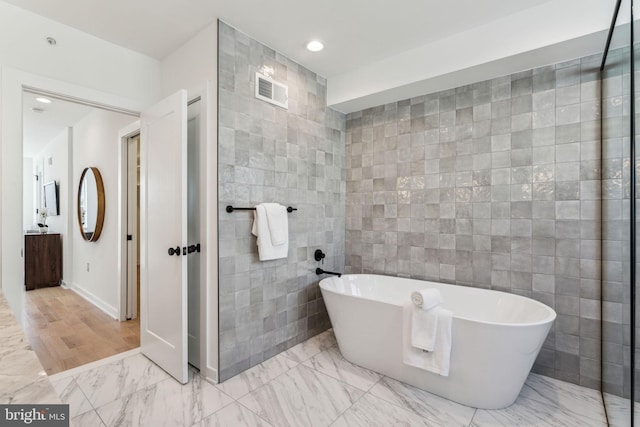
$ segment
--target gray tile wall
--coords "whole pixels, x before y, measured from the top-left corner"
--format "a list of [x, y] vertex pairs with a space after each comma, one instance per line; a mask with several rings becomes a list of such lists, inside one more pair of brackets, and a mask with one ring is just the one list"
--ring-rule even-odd
[[602, 257], [603, 261], [602, 278], [602, 327], [603, 391], [625, 397], [630, 397], [630, 294], [629, 290], [630, 234], [630, 144], [630, 50], [625, 48], [610, 51], [607, 57], [607, 65], [603, 73], [602, 102], [603, 111], [602, 146], [603, 150], [602, 171]]
[[[319, 289], [313, 252], [320, 247], [327, 255], [324, 268], [344, 270], [345, 224], [345, 116], [326, 107], [326, 80], [220, 21], [219, 28], [219, 144], [218, 148], [219, 240], [219, 263], [220, 379], [225, 380], [302, 341], [327, 329], [330, 325]], [[287, 259], [262, 262], [258, 260], [256, 240], [251, 234], [252, 212], [225, 213], [226, 204], [241, 207], [253, 206], [263, 202], [276, 202], [299, 209], [289, 215], [289, 251]], [[255, 72], [265, 65], [273, 67], [274, 79], [289, 86], [289, 111], [254, 98]]]
[[597, 389], [600, 385], [600, 279], [601, 275], [600, 234], [600, 86], [598, 70], [601, 56], [588, 57], [364, 110], [347, 115], [347, 183], [346, 254], [347, 271], [403, 276], [499, 290], [532, 297], [554, 308], [559, 315], [535, 364], [533, 371]]

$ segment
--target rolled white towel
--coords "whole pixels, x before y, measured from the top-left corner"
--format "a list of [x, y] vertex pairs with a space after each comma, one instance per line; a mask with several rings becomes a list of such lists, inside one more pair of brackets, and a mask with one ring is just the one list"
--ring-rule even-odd
[[414, 305], [424, 310], [429, 310], [434, 307], [442, 303], [443, 299], [438, 289], [430, 288], [428, 289], [424, 289], [412, 292], [411, 296], [411, 300]]

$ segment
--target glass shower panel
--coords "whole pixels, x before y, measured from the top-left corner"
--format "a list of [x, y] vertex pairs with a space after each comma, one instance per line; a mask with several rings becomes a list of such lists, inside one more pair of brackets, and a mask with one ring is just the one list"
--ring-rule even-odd
[[631, 189], [630, 182], [630, 142], [631, 138], [630, 119], [631, 46], [630, 9], [629, 5], [620, 8], [603, 64], [601, 78], [602, 201], [602, 332], [602, 384], [603, 396], [610, 424], [614, 426], [632, 426], [632, 395], [633, 379], [631, 375], [631, 364], [633, 352], [631, 334], [631, 290], [630, 271], [631, 267], [630, 234]]
[[[634, 364], [632, 365], [634, 382], [634, 405], [633, 422], [640, 425], [640, 348], [640, 335], [638, 327], [639, 310], [638, 291], [638, 273], [640, 266], [637, 255], [639, 247], [638, 225], [638, 217], [636, 213], [638, 209], [640, 189], [637, 178], [639, 170], [640, 160], [638, 145], [640, 126], [640, 118], [638, 114], [638, 101], [640, 93], [638, 82], [640, 67], [640, 22], [631, 10], [633, 26], [631, 24], [633, 50], [632, 55], [631, 72], [633, 77], [629, 82], [630, 86], [628, 92], [631, 96], [623, 104], [623, 108], [628, 109], [633, 121], [631, 128], [633, 137], [629, 146], [634, 148], [633, 156], [634, 162], [629, 166], [635, 170], [635, 174], [630, 177], [635, 189], [634, 200], [635, 210], [630, 214], [635, 224], [635, 252], [630, 255], [636, 269], [633, 274], [634, 284], [631, 292], [634, 304], [631, 309], [634, 316], [630, 318]], [[638, 5], [639, 1], [633, 0], [633, 6]]]

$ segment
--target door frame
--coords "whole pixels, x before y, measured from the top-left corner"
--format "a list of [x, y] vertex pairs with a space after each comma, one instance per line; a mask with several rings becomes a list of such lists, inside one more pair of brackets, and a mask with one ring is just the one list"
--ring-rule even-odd
[[201, 252], [200, 277], [201, 281], [200, 298], [200, 372], [209, 382], [218, 383], [219, 361], [219, 313], [218, 294], [219, 290], [218, 271], [218, 180], [217, 117], [217, 84], [212, 84], [210, 80], [205, 80], [200, 87], [188, 88], [188, 99], [200, 98], [201, 117], [200, 148], [200, 192], [202, 199], [200, 206]]
[[24, 298], [24, 275], [23, 258], [24, 242], [22, 229], [23, 201], [22, 187], [23, 173], [22, 109], [23, 109], [22, 95], [24, 89], [36, 89], [43, 92], [47, 92], [95, 106], [134, 113], [141, 111], [144, 106], [142, 103], [116, 95], [22, 71], [5, 65], [2, 69], [0, 127], [2, 137], [0, 143], [0, 231], [2, 238], [0, 249], [0, 274], [3, 292], [16, 318], [22, 324], [22, 310]]
[[[119, 161], [118, 166], [118, 237], [117, 241], [118, 253], [118, 272], [119, 282], [117, 285], [119, 290], [118, 297], [118, 321], [126, 321], [126, 310], [127, 292], [128, 270], [127, 266], [128, 262], [127, 256], [128, 250], [127, 246], [128, 220], [128, 202], [127, 198], [128, 190], [128, 147], [129, 139], [140, 134], [140, 120], [137, 120], [119, 131], [118, 136], [118, 157]], [[140, 313], [137, 313], [139, 318]]]

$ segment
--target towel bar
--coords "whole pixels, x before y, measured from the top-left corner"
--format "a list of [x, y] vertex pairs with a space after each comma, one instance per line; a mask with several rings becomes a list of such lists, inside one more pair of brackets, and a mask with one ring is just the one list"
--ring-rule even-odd
[[[230, 205], [226, 206], [226, 211], [227, 213], [231, 213], [235, 210], [254, 210], [255, 212], [256, 208], [255, 207], [251, 208], [244, 208], [234, 207]], [[290, 206], [288, 207], [287, 208], [287, 212], [291, 213], [291, 212], [299, 210], [296, 208], [294, 208]]]

